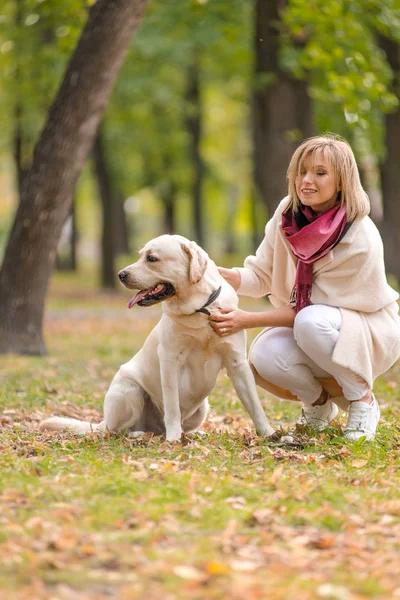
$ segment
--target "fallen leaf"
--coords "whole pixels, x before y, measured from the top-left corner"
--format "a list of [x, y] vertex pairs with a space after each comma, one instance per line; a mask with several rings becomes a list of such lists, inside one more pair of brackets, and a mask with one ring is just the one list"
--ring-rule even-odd
[[232, 560], [230, 563], [231, 568], [235, 571], [246, 572], [251, 572], [255, 571], [258, 567], [259, 566], [255, 563], [250, 561], [240, 560]]
[[143, 481], [147, 479], [149, 476], [148, 472], [144, 469], [142, 470], [136, 471], [132, 473], [131, 474], [130, 476], [134, 479], [139, 481]]
[[261, 525], [265, 525], [270, 523], [272, 519], [272, 510], [268, 508], [264, 508], [266, 509], [258, 509], [253, 512], [251, 516], [251, 518], [252, 522]]
[[173, 568], [173, 572], [179, 577], [186, 580], [204, 581], [207, 578], [207, 574], [194, 567], [190, 566], [183, 565], [179, 565]]
[[271, 483], [277, 484], [276, 483], [282, 478], [282, 474], [284, 469], [284, 464], [282, 464], [274, 470], [270, 478]]
[[237, 509], [243, 508], [246, 504], [247, 503], [245, 499], [245, 498], [238, 496], [233, 496], [235, 497], [230, 497], [226, 498], [226, 501], [232, 508]]
[[400, 517], [400, 500], [388, 500], [390, 501], [383, 502], [378, 508], [379, 512], [381, 513], [385, 513], [388, 515], [399, 515]]
[[333, 535], [326, 535], [318, 538], [312, 541], [310, 545], [315, 548], [320, 549], [327, 549], [331, 548], [335, 546], [337, 541], [336, 537]]
[[351, 600], [352, 596], [353, 596], [349, 590], [343, 586], [331, 584], [332, 583], [326, 583], [319, 586], [316, 591], [318, 596], [321, 598], [326, 598], [329, 600]]
[[218, 562], [213, 561], [206, 564], [206, 570], [209, 574], [214, 575], [221, 575], [225, 574], [229, 571], [229, 567], [226, 564]]
[[351, 466], [352, 466], [355, 468], [363, 468], [368, 462], [368, 460], [366, 459], [358, 459], [351, 462]]

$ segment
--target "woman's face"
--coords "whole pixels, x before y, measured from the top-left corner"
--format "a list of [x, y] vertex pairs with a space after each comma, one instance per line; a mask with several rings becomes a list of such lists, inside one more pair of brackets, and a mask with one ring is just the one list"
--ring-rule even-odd
[[297, 194], [302, 204], [310, 207], [316, 212], [325, 212], [332, 208], [336, 202], [339, 190], [338, 181], [332, 168], [324, 157], [322, 151], [318, 151], [313, 154], [307, 155], [304, 161], [300, 172], [296, 177], [295, 184]]

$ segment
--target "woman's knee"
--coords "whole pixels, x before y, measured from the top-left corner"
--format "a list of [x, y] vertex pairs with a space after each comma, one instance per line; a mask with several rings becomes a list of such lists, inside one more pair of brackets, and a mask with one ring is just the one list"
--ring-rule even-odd
[[339, 309], [332, 307], [320, 305], [310, 305], [301, 310], [296, 316], [294, 321], [293, 330], [294, 338], [301, 349], [306, 350], [310, 344], [318, 344], [319, 339], [324, 344], [328, 338], [336, 338], [340, 327], [340, 313]]
[[251, 347], [249, 351], [248, 360], [250, 364], [261, 376], [265, 377], [266, 373], [268, 369], [268, 365], [270, 361], [270, 356], [265, 355], [265, 347], [260, 348], [256, 341]]
[[293, 332], [294, 338], [299, 345], [301, 345], [301, 341], [311, 335], [316, 328], [317, 316], [314, 305], [303, 308], [296, 316], [293, 325]]
[[277, 373], [288, 370], [288, 357], [292, 354], [295, 344], [292, 332], [288, 335], [288, 331], [279, 331], [277, 328], [266, 333], [256, 340], [250, 348], [248, 359], [251, 366], [256, 370], [259, 375], [265, 379], [273, 381], [276, 377]]

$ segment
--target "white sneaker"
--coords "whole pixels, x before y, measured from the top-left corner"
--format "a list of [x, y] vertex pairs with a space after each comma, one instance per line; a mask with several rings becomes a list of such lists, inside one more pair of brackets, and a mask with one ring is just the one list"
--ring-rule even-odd
[[338, 414], [338, 407], [329, 398], [323, 405], [309, 406], [303, 406], [302, 412], [296, 423], [297, 425], [306, 426], [310, 426], [317, 431], [322, 431], [335, 419]]
[[355, 441], [364, 436], [367, 440], [371, 440], [374, 438], [376, 430], [380, 417], [380, 412], [379, 405], [374, 395], [373, 395], [373, 400], [371, 404], [361, 401], [356, 401], [350, 402], [348, 421], [344, 430], [344, 437], [348, 440]]

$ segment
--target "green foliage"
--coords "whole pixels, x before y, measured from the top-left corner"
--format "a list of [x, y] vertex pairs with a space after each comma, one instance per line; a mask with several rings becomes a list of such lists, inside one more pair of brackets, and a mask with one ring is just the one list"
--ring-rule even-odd
[[[192, 176], [192, 166], [189, 155], [189, 143], [186, 118], [200, 107], [190, 105], [187, 96], [188, 75], [191, 69], [199, 69], [201, 85], [201, 109], [204, 122], [203, 154], [206, 164], [206, 175], [220, 195], [237, 174], [237, 143], [246, 133], [246, 117], [245, 108], [250, 80], [250, 27], [248, 2], [198, 2], [191, 0], [181, 0], [175, 3], [153, 2], [143, 21], [122, 69], [105, 118], [105, 132], [113, 150], [111, 158], [113, 171], [126, 191], [143, 186], [151, 186], [158, 194], [164, 185], [174, 185], [185, 202], [189, 202], [188, 191]], [[126, 157], [131, 168], [126, 169]]]
[[[200, 109], [187, 100], [188, 77], [191, 69], [198, 68], [201, 82], [201, 107], [204, 130], [202, 152], [206, 168], [207, 201], [219, 209], [214, 216], [219, 224], [224, 221], [225, 202], [221, 201], [232, 184], [239, 185], [241, 194], [245, 193], [249, 178], [248, 101], [251, 77], [251, 3], [237, 0], [226, 2], [183, 0], [173, 3], [156, 0], [151, 3], [124, 63], [105, 115], [103, 130], [108, 165], [116, 192], [126, 197], [137, 196], [142, 188], [149, 188], [158, 200], [161, 213], [164, 190], [172, 186], [178, 198], [178, 219], [180, 230], [190, 236], [191, 226], [189, 189], [193, 175], [193, 166], [190, 159], [187, 117]], [[0, 145], [11, 149], [16, 105], [20, 110], [24, 140], [23, 159], [25, 165], [29, 166], [34, 145], [60, 81], [66, 62], [76, 43], [86, 18], [87, 5], [70, 0], [60, 8], [53, 0], [42, 2], [30, 0], [21, 4], [21, 17], [17, 19], [18, 0], [8, 0], [3, 10], [5, 45], [0, 57], [3, 75], [0, 85], [1, 100], [0, 113], [7, 116], [7, 128], [2, 129]]]
[[1, 132], [0, 143], [3, 148], [10, 143], [9, 137], [12, 133], [14, 115], [17, 105], [21, 113], [21, 125], [27, 147], [25, 161], [29, 164], [31, 151], [44, 122], [49, 107], [58, 88], [67, 61], [76, 44], [87, 16], [86, 4], [80, 0], [65, 0], [61, 4], [55, 0], [46, 0], [41, 2], [37, 0], [6, 0], [0, 11], [0, 22], [3, 27], [1, 31], [0, 74], [0, 112], [8, 117], [6, 130]]
[[[146, 227], [146, 218], [140, 219], [143, 206], [151, 196], [151, 203], [161, 215], [166, 191], [173, 189], [177, 202], [179, 231], [190, 237], [192, 228], [190, 189], [193, 174], [186, 118], [200, 110], [187, 99], [188, 75], [193, 68], [199, 69], [203, 123], [201, 151], [205, 166], [205, 206], [207, 214], [211, 214], [209, 236], [218, 252], [222, 243], [220, 232], [234, 223], [237, 236], [243, 238], [246, 250], [251, 250], [250, 238], [249, 200], [252, 174], [250, 124], [252, 78], [254, 2], [247, 0], [177, 0], [173, 2], [152, 0], [128, 53], [106, 112], [103, 127], [107, 158], [115, 192], [124, 197], [136, 197], [140, 208], [133, 216], [139, 231]], [[384, 156], [383, 114], [398, 108], [397, 90], [391, 89], [392, 74], [379, 44], [379, 34], [400, 41], [400, 0], [311, 0], [290, 0], [280, 23], [274, 23], [281, 35], [280, 65], [297, 77], [307, 77], [314, 104], [318, 130], [339, 133], [350, 139], [358, 155]], [[55, 0], [5, 0], [0, 10], [0, 151], [12, 152], [16, 110], [21, 111], [20, 122], [23, 133], [23, 163], [29, 167], [34, 146], [70, 55], [75, 47], [85, 22], [90, 1], [70, 0], [60, 3]], [[79, 201], [86, 204], [87, 177], [81, 179]], [[265, 73], [254, 85], [267, 86], [271, 83], [271, 74]]]
[[399, 22], [400, 10], [398, 0], [390, 0], [384, 3], [367, 0], [335, 0], [327, 3], [322, 0], [307, 2], [303, 0], [290, 0], [288, 8], [283, 15], [283, 23], [288, 29], [283, 41], [282, 58], [283, 64], [298, 76], [303, 77], [309, 74], [311, 79], [310, 92], [316, 103], [321, 129], [338, 131], [336, 113], [344, 115], [346, 126], [338, 129], [353, 131], [360, 130], [362, 137], [367, 138], [374, 152], [382, 155], [382, 114], [398, 109], [399, 101], [391, 89], [392, 73], [377, 40], [378, 31], [399, 39], [399, 29], [392, 25]]

